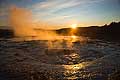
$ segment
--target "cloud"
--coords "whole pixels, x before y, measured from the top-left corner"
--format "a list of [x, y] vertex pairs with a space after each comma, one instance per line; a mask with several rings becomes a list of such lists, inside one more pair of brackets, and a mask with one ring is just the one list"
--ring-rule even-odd
[[59, 10], [60, 9], [68, 8], [76, 6], [78, 6], [86, 4], [98, 2], [103, 1], [105, 0], [46, 0], [46, 1], [34, 4], [32, 7], [32, 8], [37, 10], [41, 9], [42, 11], [42, 9], [46, 10], [53, 9]]
[[38, 11], [36, 10], [40, 11], [39, 10], [51, 12], [54, 12], [61, 9], [68, 8], [79, 5], [81, 3], [77, 1], [79, 0], [46, 0], [48, 1], [38, 3], [33, 5], [32, 8], [32, 9]]
[[44, 13], [45, 12], [52, 13], [56, 11], [58, 11], [62, 9], [65, 9], [75, 7], [86, 5], [88, 5], [92, 3], [103, 1], [104, 0], [98, 0], [100, 1], [96, 0], [46, 0], [43, 2], [37, 3], [32, 5], [31, 9], [34, 11]]
[[57, 22], [61, 20], [62, 21], [66, 21], [64, 20], [69, 21], [66, 19], [73, 19], [78, 16], [80, 15], [77, 10], [81, 10], [82, 11], [78, 11], [81, 13], [87, 11], [82, 9], [82, 8], [90, 5], [94, 3], [99, 3], [101, 1], [105, 1], [103, 0], [45, 0], [45, 1], [33, 4], [32, 7], [29, 8], [32, 10], [33, 14], [33, 18], [37, 21], [39, 21], [39, 18], [41, 21], [41, 19], [46, 21], [53, 22]]

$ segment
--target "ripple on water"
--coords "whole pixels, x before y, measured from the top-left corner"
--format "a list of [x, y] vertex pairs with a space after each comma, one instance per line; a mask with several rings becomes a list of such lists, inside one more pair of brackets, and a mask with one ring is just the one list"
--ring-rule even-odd
[[[22, 68], [21, 70], [25, 70], [21, 66], [28, 65], [32, 67], [33, 68], [38, 69], [35, 71], [42, 71], [42, 73], [47, 75], [47, 74], [54, 79], [95, 79], [93, 80], [101, 79], [104, 77], [103, 73], [108, 73], [114, 71], [115, 68], [116, 73], [120, 73], [116, 70], [120, 69], [120, 65], [118, 64], [120, 59], [120, 55], [119, 57], [120, 51], [120, 47], [117, 46], [113, 44], [107, 43], [103, 41], [94, 41], [94, 40], [87, 42], [82, 41], [72, 42], [72, 48], [66, 47], [60, 48], [57, 45], [59, 44], [57, 41], [52, 41], [54, 46], [56, 47], [49, 48], [46, 43], [48, 41], [21, 41], [16, 42], [7, 40], [9, 41], [6, 41], [2, 40], [2, 43], [0, 43], [0, 48], [1, 52], [0, 55], [0, 59], [2, 62], [0, 65], [2, 65], [3, 62], [5, 66], [6, 65], [13, 65], [13, 70]], [[65, 41], [59, 43], [61, 44], [62, 45], [66, 45], [65, 42]], [[110, 75], [114, 75], [114, 73]], [[57, 44], [56, 46], [55, 43], [57, 43]], [[81, 43], [84, 42], [83, 44]], [[104, 72], [107, 71], [109, 72]], [[108, 63], [108, 67], [107, 65]]]

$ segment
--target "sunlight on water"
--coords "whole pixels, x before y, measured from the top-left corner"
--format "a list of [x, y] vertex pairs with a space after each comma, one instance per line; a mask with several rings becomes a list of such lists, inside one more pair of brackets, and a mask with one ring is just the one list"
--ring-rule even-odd
[[79, 55], [77, 53], [73, 53], [69, 55], [71, 58], [76, 59], [74, 58], [79, 58]]
[[77, 75], [74, 74], [78, 74], [80, 69], [83, 69], [91, 63], [89, 63], [85, 62], [87, 63], [84, 62], [82, 63], [70, 65], [63, 65], [63, 66], [65, 70], [64, 69], [64, 74], [66, 77], [64, 78], [69, 79], [71, 80], [72, 79], [78, 79]]
[[71, 38], [71, 42], [76, 42], [78, 40], [77, 37], [78, 36], [71, 36], [72, 40]]
[[[39, 40], [32, 39], [34, 38], [24, 40], [25, 38], [24, 39], [20, 38], [9, 39], [5, 41], [4, 39], [2, 40], [1, 41], [1, 46], [0, 48], [2, 53], [1, 55], [2, 59], [5, 59], [1, 62], [6, 63], [7, 66], [8, 64], [12, 65], [14, 65], [9, 63], [13, 62], [14, 64], [14, 62], [19, 64], [19, 66], [15, 65], [14, 67], [22, 70], [23, 67], [18, 67], [21, 66], [28, 65], [32, 67], [30, 68], [34, 68], [43, 73], [41, 74], [43, 75], [47, 75], [50, 77], [49, 80], [52, 76], [52, 80], [55, 80], [56, 78], [61, 80], [66, 79], [70, 79], [68, 80], [75, 79], [85, 79], [89, 80], [90, 77], [96, 78], [103, 77], [105, 76], [103, 75], [104, 76], [101, 75], [102, 71], [106, 73], [111, 73], [112, 70], [114, 70], [114, 66], [117, 66], [113, 63], [119, 63], [119, 56], [120, 50], [118, 46], [112, 45], [109, 43], [98, 40], [91, 40], [87, 38], [78, 36], [60, 36], [53, 40]], [[101, 70], [101, 69], [105, 69], [106, 70]], [[102, 79], [100, 78], [100, 80], [104, 80]], [[25, 37], [28, 38], [30, 37]], [[27, 67], [26, 70], [28, 69]], [[111, 55], [112, 53], [112, 57]], [[109, 69], [110, 67], [110, 71]]]
[[63, 66], [66, 70], [75, 71], [84, 67], [84, 65], [82, 64], [76, 64], [72, 65], [63, 65]]

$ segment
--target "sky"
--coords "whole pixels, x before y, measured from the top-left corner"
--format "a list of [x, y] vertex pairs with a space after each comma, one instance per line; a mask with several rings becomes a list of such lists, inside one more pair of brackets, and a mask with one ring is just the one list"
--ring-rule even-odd
[[[12, 6], [16, 6], [17, 8], [21, 8], [26, 9], [30, 11], [31, 11], [32, 15], [32, 21], [37, 24], [36, 28], [45, 28], [54, 29], [66, 27], [70, 27], [70, 25], [75, 24], [77, 24], [77, 26], [82, 27], [92, 26], [108, 24], [111, 22], [116, 21], [120, 21], [120, 0], [0, 0], [0, 26], [11, 26], [9, 24], [9, 15], [10, 7]], [[3, 27], [0, 27], [1, 28]]]

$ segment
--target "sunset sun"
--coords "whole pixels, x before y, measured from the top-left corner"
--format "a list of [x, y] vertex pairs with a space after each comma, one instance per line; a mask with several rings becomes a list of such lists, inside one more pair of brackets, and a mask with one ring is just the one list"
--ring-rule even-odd
[[77, 27], [77, 24], [71, 24], [71, 28], [74, 29], [78, 28]]

